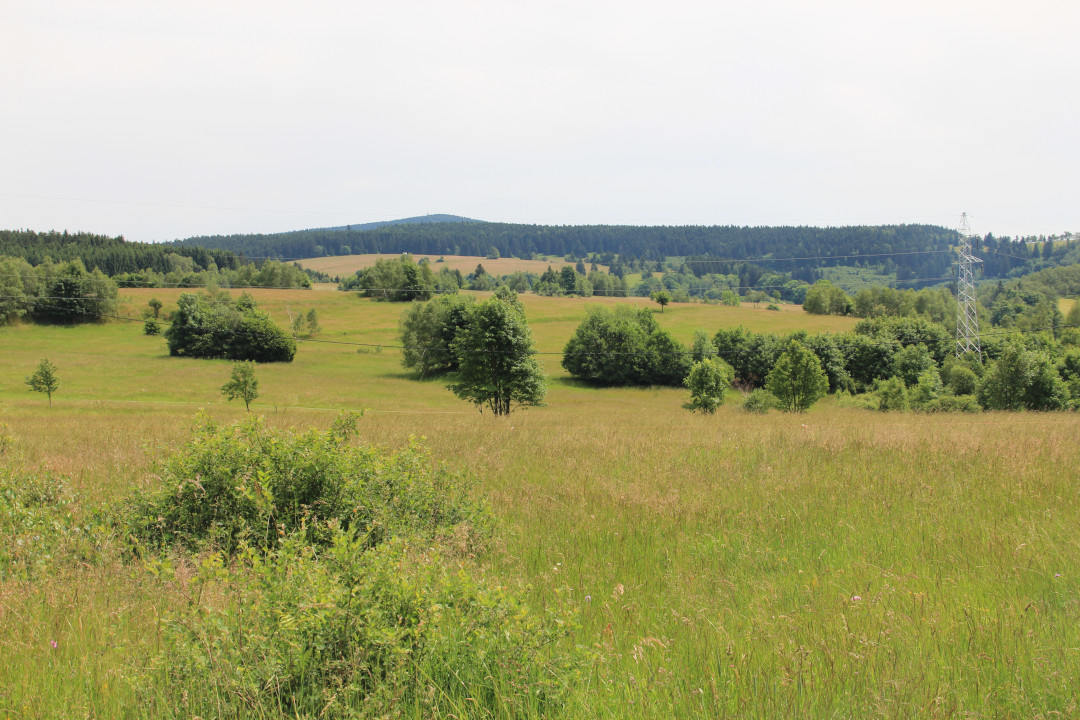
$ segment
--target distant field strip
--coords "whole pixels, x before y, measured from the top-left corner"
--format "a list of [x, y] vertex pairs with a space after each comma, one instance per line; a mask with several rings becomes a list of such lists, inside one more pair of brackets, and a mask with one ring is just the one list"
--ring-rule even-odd
[[[414, 255], [417, 260], [426, 257], [432, 262], [431, 268], [437, 273], [443, 267], [459, 270], [463, 274], [472, 273], [480, 263], [488, 273], [496, 276], [522, 272], [541, 274], [550, 266], [557, 271], [567, 264], [573, 267], [576, 263], [569, 263], [561, 258], [550, 260], [528, 260], [513, 258], [490, 259], [478, 256], [432, 255]], [[399, 255], [381, 254], [363, 254], [302, 259], [298, 261], [301, 266], [336, 276], [344, 277], [371, 266], [379, 259], [400, 257]], [[436, 262], [439, 257], [443, 258], [444, 262]], [[607, 266], [600, 266], [606, 272]]]

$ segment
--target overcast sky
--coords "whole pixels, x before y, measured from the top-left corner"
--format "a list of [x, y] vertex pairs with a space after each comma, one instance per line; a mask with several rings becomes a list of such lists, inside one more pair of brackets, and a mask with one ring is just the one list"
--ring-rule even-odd
[[844, 224], [923, 222], [954, 226], [966, 210], [977, 233], [1018, 234], [1080, 231], [1080, 2], [782, 0], [742, 2], [364, 2], [0, 0], [0, 228], [87, 230], [147, 241], [214, 233], [271, 232], [445, 212], [496, 221], [565, 224]]

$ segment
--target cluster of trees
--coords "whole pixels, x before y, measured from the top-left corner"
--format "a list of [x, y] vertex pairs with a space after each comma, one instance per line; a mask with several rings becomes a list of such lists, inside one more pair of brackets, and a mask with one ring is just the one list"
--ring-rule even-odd
[[840, 287], [827, 280], [820, 280], [808, 289], [802, 305], [805, 311], [812, 314], [851, 315], [864, 318], [882, 316], [896, 316], [909, 317], [922, 316], [939, 323], [955, 322], [957, 304], [951, 289], [943, 286], [917, 289], [899, 289], [881, 286], [865, 287], [850, 295]]
[[690, 369], [692, 357], [689, 350], [661, 328], [650, 309], [638, 309], [628, 305], [618, 305], [613, 309], [600, 306], [588, 307], [586, 316], [564, 348], [562, 365], [573, 377], [598, 385], [610, 386], [633, 385], [657, 385], [678, 386], [682, 384]]
[[436, 278], [430, 267], [430, 263], [425, 260], [418, 263], [408, 254], [397, 258], [378, 259], [374, 265], [357, 272], [354, 276], [345, 279], [338, 286], [343, 290], [360, 290], [363, 295], [389, 301], [398, 301], [429, 300], [437, 290]]
[[478, 304], [470, 297], [447, 295], [412, 305], [403, 313], [400, 323], [403, 347], [402, 365], [424, 376], [456, 372], [456, 381], [447, 386], [459, 397], [474, 403], [481, 411], [486, 407], [497, 415], [509, 414], [514, 408], [542, 405], [547, 390], [544, 375], [535, 357], [531, 333], [521, 304], [515, 292], [503, 287], [487, 300]]
[[255, 300], [245, 292], [234, 302], [227, 293], [221, 292], [216, 295], [185, 293], [180, 295], [169, 327], [165, 332], [170, 355], [203, 358], [220, 358], [261, 362], [288, 362], [293, 359], [296, 349], [296, 341], [285, 332], [275, 325], [269, 314], [258, 309]]
[[97, 269], [88, 272], [79, 259], [57, 264], [47, 260], [35, 267], [22, 258], [0, 256], [0, 327], [25, 317], [37, 322], [60, 323], [100, 322], [116, 312], [117, 284]]
[[[853, 333], [811, 335], [801, 332], [783, 337], [774, 334], [754, 333], [741, 328], [719, 330], [712, 340], [716, 353], [732, 366], [737, 382], [747, 388], [762, 387], [781, 356], [793, 342], [798, 342], [817, 357], [826, 376], [830, 392], [875, 393], [883, 409], [961, 410], [986, 409], [1026, 409], [1047, 410], [1080, 405], [1080, 331], [1070, 331], [1056, 340], [1051, 333], [991, 334], [983, 338], [984, 363], [974, 358], [959, 359], [954, 356], [955, 340], [947, 328], [924, 318], [884, 317], [860, 320]], [[1028, 379], [1021, 392], [1009, 392], [1002, 383], [1002, 371], [1011, 365], [1028, 368], [1012, 375]]]
[[[1016, 280], [982, 283], [977, 290], [977, 312], [982, 329], [1010, 329], [1034, 332], [1048, 331], [1052, 338], [1061, 339], [1069, 330], [1080, 326], [1080, 302], [1074, 305], [1067, 316], [1061, 312], [1059, 297], [1080, 295], [1080, 264], [1043, 270]], [[861, 289], [852, 297], [827, 281], [820, 281], [811, 288], [803, 305], [804, 310], [811, 313], [853, 315], [866, 318], [895, 317], [922, 318], [953, 328], [956, 322], [957, 302], [950, 289], [945, 287], [904, 290], [877, 287]]]

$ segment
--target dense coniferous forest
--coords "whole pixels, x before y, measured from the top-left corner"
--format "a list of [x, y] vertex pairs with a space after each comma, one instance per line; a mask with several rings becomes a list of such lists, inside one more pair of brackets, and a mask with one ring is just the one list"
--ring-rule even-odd
[[[853, 226], [843, 227], [630, 226], [601, 225], [585, 226], [528, 225], [457, 220], [453, 222], [399, 222], [366, 229], [364, 225], [283, 233], [195, 237], [175, 242], [178, 247], [218, 248], [253, 257], [295, 259], [331, 255], [375, 253], [410, 253], [420, 255], [498, 255], [527, 258], [537, 255], [587, 257], [591, 254], [617, 257], [624, 262], [632, 259], [658, 261], [671, 256], [685, 257], [694, 274], [732, 273], [732, 266], [724, 262], [754, 259], [809, 283], [821, 277], [814, 272], [824, 267], [855, 266], [874, 268], [903, 282], [941, 277], [953, 273], [954, 256], [949, 252], [959, 237], [954, 230], [932, 225]], [[1063, 239], [995, 237], [991, 234], [980, 240], [977, 254], [984, 258], [983, 277], [1007, 277], [1080, 261], [1080, 246], [1067, 233]]]
[[231, 251], [191, 245], [180, 246], [126, 241], [122, 236], [112, 237], [87, 233], [52, 232], [41, 233], [25, 230], [0, 230], [0, 255], [22, 258], [36, 267], [48, 258], [54, 262], [62, 262], [80, 259], [88, 269], [98, 268], [106, 275], [113, 276], [123, 273], [133, 273], [148, 269], [162, 274], [175, 270], [173, 257], [177, 255], [191, 259], [198, 270], [207, 270], [213, 265], [222, 270], [236, 270], [244, 261]]
[[670, 256], [693, 256], [699, 260], [807, 257], [827, 256], [834, 259], [798, 260], [799, 268], [854, 264], [855, 258], [835, 258], [845, 254], [943, 252], [926, 255], [897, 255], [891, 259], [900, 271], [920, 275], [946, 273], [950, 260], [947, 251], [957, 240], [955, 231], [928, 225], [867, 226], [826, 228], [806, 227], [664, 226], [556, 226], [471, 222], [386, 225], [372, 230], [311, 230], [265, 235], [200, 236], [177, 242], [180, 247], [200, 246], [224, 249], [254, 257], [267, 256], [294, 259], [328, 255], [374, 253], [404, 253], [435, 255], [486, 255], [495, 250], [501, 255], [527, 258], [537, 254], [584, 257], [592, 253], [617, 255], [623, 259], [661, 260]]

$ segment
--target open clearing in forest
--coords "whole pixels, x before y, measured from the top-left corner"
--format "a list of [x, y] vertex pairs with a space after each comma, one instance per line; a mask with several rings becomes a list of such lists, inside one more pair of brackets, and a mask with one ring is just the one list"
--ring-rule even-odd
[[[574, 267], [576, 263], [566, 261], [562, 258], [555, 258], [548, 260], [528, 260], [509, 257], [494, 259], [478, 256], [444, 255], [413, 255], [414, 259], [419, 260], [426, 257], [432, 262], [431, 269], [436, 272], [445, 267], [458, 270], [464, 275], [472, 273], [480, 263], [489, 274], [498, 276], [521, 272], [530, 272], [539, 275], [545, 272], [549, 266], [557, 271], [567, 265]], [[401, 257], [394, 254], [361, 254], [357, 255], [330, 256], [304, 259], [297, 261], [301, 266], [324, 272], [332, 276], [344, 277], [349, 276], [360, 270], [374, 265], [377, 260]], [[607, 272], [607, 266], [597, 266], [603, 271]], [[436, 262], [441, 256], [444, 262]]]
[[[522, 295], [550, 381], [548, 405], [495, 419], [454, 398], [442, 380], [416, 381], [399, 366], [396, 322], [403, 307], [337, 292], [256, 290], [251, 293], [283, 326], [292, 313], [316, 309], [323, 329], [316, 342], [302, 342], [293, 363], [258, 366], [260, 396], [252, 408], [274, 425], [326, 427], [340, 409], [367, 410], [360, 423], [361, 440], [396, 449], [418, 435], [441, 462], [476, 473], [502, 522], [501, 540], [488, 560], [494, 572], [527, 583], [531, 605], [568, 601], [581, 611], [577, 642], [599, 649], [605, 659], [579, 691], [571, 717], [829, 717], [1076, 716], [1080, 673], [1080, 545], [1075, 538], [1080, 496], [1080, 417], [1069, 413], [930, 416], [838, 408], [830, 397], [804, 415], [747, 416], [736, 408], [738, 393], [712, 418], [683, 411], [687, 393], [676, 388], [596, 389], [571, 381], [559, 365], [559, 352], [592, 301]], [[115, 321], [97, 327], [22, 326], [0, 331], [0, 420], [15, 438], [8, 463], [69, 474], [87, 503], [119, 500], [154, 482], [154, 460], [186, 440], [199, 407], [223, 421], [243, 417], [243, 403], [226, 404], [217, 389], [228, 379], [229, 362], [168, 358], [164, 339], [143, 336], [140, 322]], [[168, 587], [118, 563], [67, 569], [37, 583], [0, 583], [0, 717], [118, 717], [134, 698], [124, 678], [156, 639], [156, 616], [182, 601]], [[742, 324], [756, 330], [849, 330], [855, 320], [780, 309], [671, 304], [657, 319], [685, 343], [695, 330]], [[56, 363], [62, 386], [50, 411], [44, 398], [28, 392], [22, 381], [43, 355]], [[136, 318], [152, 295], [173, 308], [178, 290], [124, 290], [120, 313]]]

